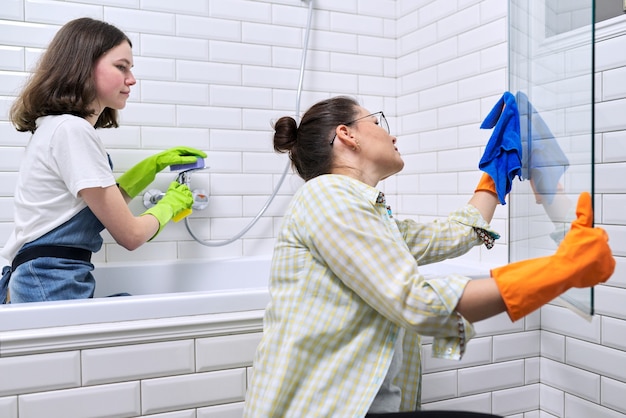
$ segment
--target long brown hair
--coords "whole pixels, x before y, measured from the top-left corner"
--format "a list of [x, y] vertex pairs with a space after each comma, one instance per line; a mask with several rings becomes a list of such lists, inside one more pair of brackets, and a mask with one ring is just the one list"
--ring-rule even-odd
[[278, 152], [284, 153], [288, 152], [293, 166], [300, 177], [307, 181], [320, 175], [330, 173], [333, 162], [332, 146], [330, 143], [334, 136], [336, 127], [354, 119], [358, 113], [358, 104], [353, 98], [338, 96], [317, 103], [307, 110], [303, 116], [299, 127], [293, 118], [288, 116], [282, 117], [274, 124], [274, 149]]
[[[10, 109], [10, 120], [19, 132], [36, 131], [36, 119], [47, 115], [70, 114], [84, 118], [92, 115], [96, 112], [90, 106], [96, 98], [96, 89], [93, 74], [94, 65], [101, 56], [111, 49], [126, 41], [132, 47], [130, 39], [120, 30], [111, 24], [89, 18], [79, 18], [66, 23], [57, 33], [49, 45], [23, 90]], [[95, 124], [96, 128], [118, 127], [117, 110], [105, 107]]]

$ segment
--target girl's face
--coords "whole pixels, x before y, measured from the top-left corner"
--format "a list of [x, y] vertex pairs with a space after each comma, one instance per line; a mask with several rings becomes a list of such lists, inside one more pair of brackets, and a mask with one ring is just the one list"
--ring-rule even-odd
[[133, 66], [133, 59], [131, 47], [126, 41], [104, 53], [97, 61], [94, 67], [94, 75], [97, 97], [93, 104], [97, 114], [94, 117], [94, 121], [98, 119], [99, 114], [107, 107], [112, 109], [119, 110], [124, 108], [129, 97], [130, 89], [136, 82], [131, 70]]

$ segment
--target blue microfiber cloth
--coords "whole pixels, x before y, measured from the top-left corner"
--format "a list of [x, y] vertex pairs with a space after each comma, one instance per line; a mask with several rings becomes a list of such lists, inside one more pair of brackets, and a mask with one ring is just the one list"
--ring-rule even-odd
[[505, 204], [505, 197], [510, 192], [514, 178], [518, 176], [521, 181], [522, 155], [522, 149], [520, 133], [520, 119], [515, 97], [509, 92], [505, 92], [501, 98], [496, 104], [480, 126], [481, 129], [494, 129], [479, 164], [479, 169], [490, 175], [494, 181], [498, 198], [501, 204]]
[[546, 199], [547, 203], [552, 203], [554, 197], [557, 192], [559, 181], [569, 166], [569, 160], [562, 150], [548, 126], [540, 115], [534, 108], [524, 93], [520, 91], [516, 95], [520, 117], [521, 139], [525, 151], [522, 162], [523, 179], [533, 180], [533, 185], [536, 192]]

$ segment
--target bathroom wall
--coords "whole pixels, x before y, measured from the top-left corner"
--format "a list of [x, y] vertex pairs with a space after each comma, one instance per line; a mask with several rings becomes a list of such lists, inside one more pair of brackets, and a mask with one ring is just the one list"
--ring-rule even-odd
[[[209, 171], [192, 176], [192, 187], [206, 189], [211, 197], [209, 210], [192, 214], [190, 225], [201, 239], [224, 240], [236, 234], [256, 215], [276, 186], [287, 163], [287, 156], [273, 153], [271, 138], [271, 120], [283, 115], [294, 115], [304, 33], [307, 19], [307, 3], [297, 0], [269, 1], [201, 1], [185, 2], [124, 0], [84, 1], [39, 1], [18, 0], [4, 2], [0, 15], [0, 131], [2, 154], [0, 162], [1, 188], [0, 242], [5, 242], [12, 226], [11, 200], [18, 166], [28, 135], [17, 133], [7, 122], [6, 114], [14, 96], [38, 57], [60, 25], [75, 17], [90, 16], [111, 22], [128, 33], [134, 43], [136, 85], [132, 90], [130, 102], [121, 114], [122, 128], [100, 132], [119, 173], [144, 157], [171, 146], [184, 144], [207, 150]], [[316, 2], [315, 20], [301, 109], [334, 93], [356, 96], [366, 105], [387, 110], [392, 117], [395, 92], [395, 1], [335, 4], [331, 1]], [[97, 262], [187, 258], [219, 258], [270, 253], [277, 224], [291, 193], [302, 183], [290, 175], [266, 213], [243, 239], [222, 247], [206, 247], [194, 242], [187, 233], [183, 224], [171, 224], [153, 241], [131, 253], [118, 246], [107, 235], [105, 247], [95, 256]], [[153, 186], [162, 189], [176, 176], [166, 172], [160, 175]], [[135, 213], [144, 210], [140, 197], [131, 204]]]
[[[60, 25], [74, 17], [89, 16], [106, 20], [125, 30], [133, 38], [137, 82], [127, 108], [121, 112], [122, 128], [101, 132], [119, 173], [145, 156], [174, 145], [184, 144], [208, 150], [208, 171], [192, 175], [192, 188], [205, 188], [211, 196], [210, 208], [191, 216], [191, 227], [204, 239], [225, 240], [237, 233], [255, 216], [277, 184], [286, 165], [286, 157], [272, 153], [270, 121], [282, 115], [295, 115], [296, 93], [308, 3], [298, 0], [221, 0], [174, 2], [167, 0], [102, 0], [52, 1], [4, 0], [0, 13], [0, 243], [5, 242], [12, 226], [12, 198], [17, 169], [28, 135], [18, 133], [7, 123], [6, 112], [27, 73]], [[405, 171], [381, 184], [398, 216], [426, 220], [441, 217], [468, 200], [480, 175], [476, 167], [490, 133], [477, 127], [507, 86], [507, 38], [506, 1], [496, 0], [316, 0], [301, 110], [318, 100], [335, 94], [355, 95], [370, 111], [384, 110], [406, 161]], [[607, 284], [596, 287], [596, 315], [590, 323], [556, 304], [513, 324], [503, 315], [477, 325], [479, 334], [461, 363], [433, 361], [426, 339], [424, 399], [428, 408], [450, 407], [492, 411], [514, 417], [618, 417], [626, 414], [626, 317], [626, 229], [624, 171], [626, 167], [626, 90], [623, 81], [626, 72], [626, 26], [619, 17], [598, 29], [596, 93], [596, 222], [608, 230], [619, 268]], [[289, 174], [267, 213], [245, 238], [223, 247], [205, 247], [191, 240], [183, 224], [171, 224], [152, 242], [131, 253], [123, 249], [106, 234], [104, 248], [95, 256], [97, 262], [190, 258], [213, 258], [269, 254], [284, 206], [301, 181]], [[476, 248], [464, 258], [500, 265], [507, 261], [507, 206], [500, 206], [493, 223], [504, 235], [491, 251]], [[160, 173], [154, 186], [163, 189], [174, 176]], [[144, 210], [140, 198], [131, 205], [137, 214]]]
[[[507, 88], [507, 4], [502, 1], [460, 1], [456, 2], [436, 1], [399, 1], [398, 6], [397, 37], [397, 94], [396, 109], [400, 134], [398, 142], [406, 163], [403, 172], [394, 178], [398, 200], [397, 205], [400, 213], [422, 221], [443, 217], [469, 200], [481, 175], [477, 168], [483, 149], [492, 131], [479, 129], [480, 124]], [[502, 235], [500, 242], [491, 251], [477, 248], [464, 258], [496, 264], [506, 263], [507, 208], [499, 205], [492, 224]]]
[[[45, 46], [61, 25], [74, 17], [87, 16], [107, 20], [127, 32], [133, 41], [137, 82], [126, 108], [121, 113], [121, 128], [100, 131], [119, 174], [146, 156], [169, 147], [183, 144], [207, 150], [209, 170], [192, 175], [192, 188], [205, 189], [210, 195], [209, 209], [192, 213], [189, 224], [197, 236], [214, 243], [229, 239], [249, 224], [275, 189], [287, 164], [287, 156], [274, 154], [271, 141], [271, 121], [283, 115], [294, 115], [308, 8], [308, 3], [300, 0], [253, 1], [219, 0], [172, 3], [164, 0], [40, 1], [8, 0], [0, 11], [0, 166], [0, 244], [5, 242], [12, 227], [12, 197], [20, 159], [29, 135], [15, 131], [7, 121], [7, 110]], [[372, 111], [384, 108], [407, 163], [403, 175], [382, 184], [397, 213], [425, 220], [443, 215], [466, 201], [479, 176], [476, 165], [489, 132], [479, 132], [477, 125], [506, 85], [505, 5], [498, 1], [404, 2], [391, 0], [347, 1], [316, 0], [300, 110], [323, 98], [339, 94], [352, 95]], [[301, 181], [290, 172], [266, 213], [243, 238], [225, 246], [204, 246], [192, 240], [183, 223], [169, 225], [156, 239], [131, 253], [121, 247], [105, 232], [105, 247], [95, 255], [95, 262], [189, 258], [219, 258], [270, 253], [283, 209]], [[151, 187], [163, 190], [175, 176], [165, 170]], [[506, 246], [499, 244], [489, 257], [506, 260]], [[494, 225], [505, 231], [506, 210], [501, 210]], [[140, 196], [130, 206], [136, 214], [145, 210]], [[479, 250], [469, 257], [479, 258]]]
[[[399, 2], [397, 71], [398, 77], [397, 112], [402, 134], [399, 139], [406, 163], [403, 173], [395, 178], [398, 210], [403, 214], [424, 221], [443, 216], [469, 199], [480, 176], [477, 166], [491, 131], [479, 129], [480, 124], [507, 87], [507, 3], [502, 1], [420, 2]], [[505, 416], [538, 416], [539, 403], [540, 344], [539, 312], [513, 324], [505, 314], [476, 324], [477, 335], [468, 346], [467, 352], [461, 363], [431, 358], [430, 339], [425, 340], [424, 350], [423, 408], [428, 409], [453, 409], [489, 412]], [[493, 224], [502, 234], [501, 242], [491, 250], [477, 248], [462, 258], [496, 265], [507, 263], [507, 206], [498, 206]]]
[[617, 262], [616, 271], [606, 284], [595, 287], [595, 308], [596, 314], [590, 323], [578, 318], [567, 310], [552, 307], [544, 308], [541, 317], [542, 339], [541, 379], [542, 383], [542, 409], [556, 416], [581, 417], [585, 416], [622, 417], [626, 415], [626, 306], [626, 216], [624, 209], [626, 202], [626, 185], [621, 179], [626, 171], [626, 85], [623, 77], [626, 73], [626, 57], [622, 52], [626, 46], [626, 15], [596, 24], [595, 76], [595, 223], [607, 231], [612, 249]]
[[[462, 360], [461, 369], [445, 361], [425, 360], [424, 395], [427, 408], [453, 408], [489, 411], [506, 416], [551, 418], [556, 417], [580, 418], [597, 417], [617, 418], [626, 416], [626, 291], [626, 216], [624, 211], [626, 187], [622, 179], [626, 170], [626, 85], [623, 80], [626, 75], [626, 18], [621, 16], [596, 25], [595, 78], [595, 223], [607, 231], [617, 264], [616, 271], [606, 284], [595, 286], [595, 314], [591, 320], [584, 319], [558, 303], [552, 304], [514, 324], [501, 316], [478, 324], [479, 335], [468, 347], [468, 355]], [[423, 167], [441, 161], [435, 157], [444, 152], [446, 135], [433, 128], [440, 136], [434, 140], [420, 142], [435, 148], [435, 154], [421, 160]], [[494, 30], [493, 25], [483, 38], [479, 28], [472, 39], [490, 39], [505, 35], [506, 30]], [[423, 124], [437, 124], [443, 105], [422, 119]], [[460, 182], [466, 174], [458, 173], [459, 183], [452, 182], [450, 189], [471, 190], [471, 183], [464, 188]], [[481, 17], [496, 6], [490, 2], [480, 2]], [[489, 49], [484, 46], [480, 49], [483, 66], [487, 66]], [[469, 82], [455, 92], [459, 95], [478, 84]], [[432, 187], [438, 187], [444, 172], [438, 165], [435, 175], [439, 177]], [[443, 54], [442, 44], [429, 41], [436, 53]], [[442, 2], [434, 2], [418, 11], [445, 6]], [[451, 163], [463, 168], [467, 156]], [[466, 71], [472, 66], [456, 64], [456, 71]], [[454, 152], [463, 153], [462, 142], [457, 147], [449, 146]], [[460, 57], [451, 57], [439, 65], [442, 69], [447, 61], [456, 62]], [[483, 261], [491, 261], [489, 251], [481, 254]], [[416, 136], [421, 139], [431, 129], [421, 130]], [[432, 77], [442, 77], [441, 71], [432, 70]], [[460, 34], [456, 42], [448, 42], [454, 46], [462, 45]], [[489, 110], [489, 103], [484, 103], [481, 116]], [[403, 190], [400, 198], [404, 200], [409, 193]], [[464, 102], [460, 100], [449, 106], [458, 106]], [[490, 27], [486, 22], [481, 22], [481, 28]], [[465, 77], [459, 77], [459, 84], [465, 83]], [[443, 97], [440, 89], [435, 98]], [[414, 158], [422, 158], [421, 150]], [[445, 27], [460, 26], [458, 22]], [[399, 176], [398, 184], [406, 179]], [[464, 132], [474, 128], [470, 124]], [[402, 102], [400, 90], [398, 103]]]
[[[204, 189], [210, 193], [210, 208], [192, 214], [189, 223], [197, 237], [219, 243], [232, 237], [249, 224], [275, 189], [287, 164], [287, 156], [274, 154], [271, 142], [271, 121], [279, 116], [295, 114], [297, 88], [309, 3], [299, 0], [256, 1], [220, 0], [173, 3], [162, 0], [45, 1], [9, 0], [0, 11], [0, 177], [0, 244], [5, 242], [12, 227], [12, 198], [17, 170], [28, 134], [15, 131], [7, 121], [7, 110], [42, 51], [61, 25], [74, 17], [89, 16], [111, 22], [127, 32], [134, 43], [136, 85], [126, 108], [121, 113], [121, 128], [100, 131], [119, 174], [151, 153], [179, 144], [208, 150], [207, 171], [192, 175], [192, 188]], [[373, 111], [384, 108], [407, 162], [404, 175], [381, 186], [391, 196], [398, 190], [403, 198], [391, 199], [397, 213], [428, 219], [445, 214], [466, 200], [479, 175], [475, 166], [488, 133], [476, 129], [481, 117], [504, 88], [506, 56], [504, 6], [495, 1], [432, 2], [360, 1], [340, 2], [316, 0], [300, 110], [325, 97], [338, 94], [352, 95]], [[269, 254], [284, 206], [301, 182], [290, 172], [266, 213], [243, 238], [225, 246], [204, 246], [192, 240], [183, 223], [169, 225], [156, 239], [131, 253], [119, 246], [105, 233], [105, 246], [94, 258], [98, 262], [187, 258], [215, 258]], [[151, 187], [163, 190], [175, 176], [165, 170]], [[131, 205], [135, 213], [145, 210], [140, 196]], [[504, 231], [506, 211], [502, 210], [495, 224]], [[496, 251], [504, 261], [506, 246], [500, 245]], [[433, 43], [433, 35], [440, 37], [442, 44]]]

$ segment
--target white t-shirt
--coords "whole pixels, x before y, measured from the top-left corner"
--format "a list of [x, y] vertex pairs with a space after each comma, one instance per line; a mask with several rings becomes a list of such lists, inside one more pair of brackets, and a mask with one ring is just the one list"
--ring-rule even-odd
[[70, 115], [54, 115], [38, 118], [37, 127], [27, 146], [18, 176], [14, 199], [15, 211], [15, 222], [14, 229], [0, 255], [10, 261], [23, 245], [36, 239], [64, 223], [86, 207], [86, 203], [77, 195], [82, 189], [96, 187], [109, 187], [116, 183], [108, 159], [106, 151], [93, 126], [83, 118]]

